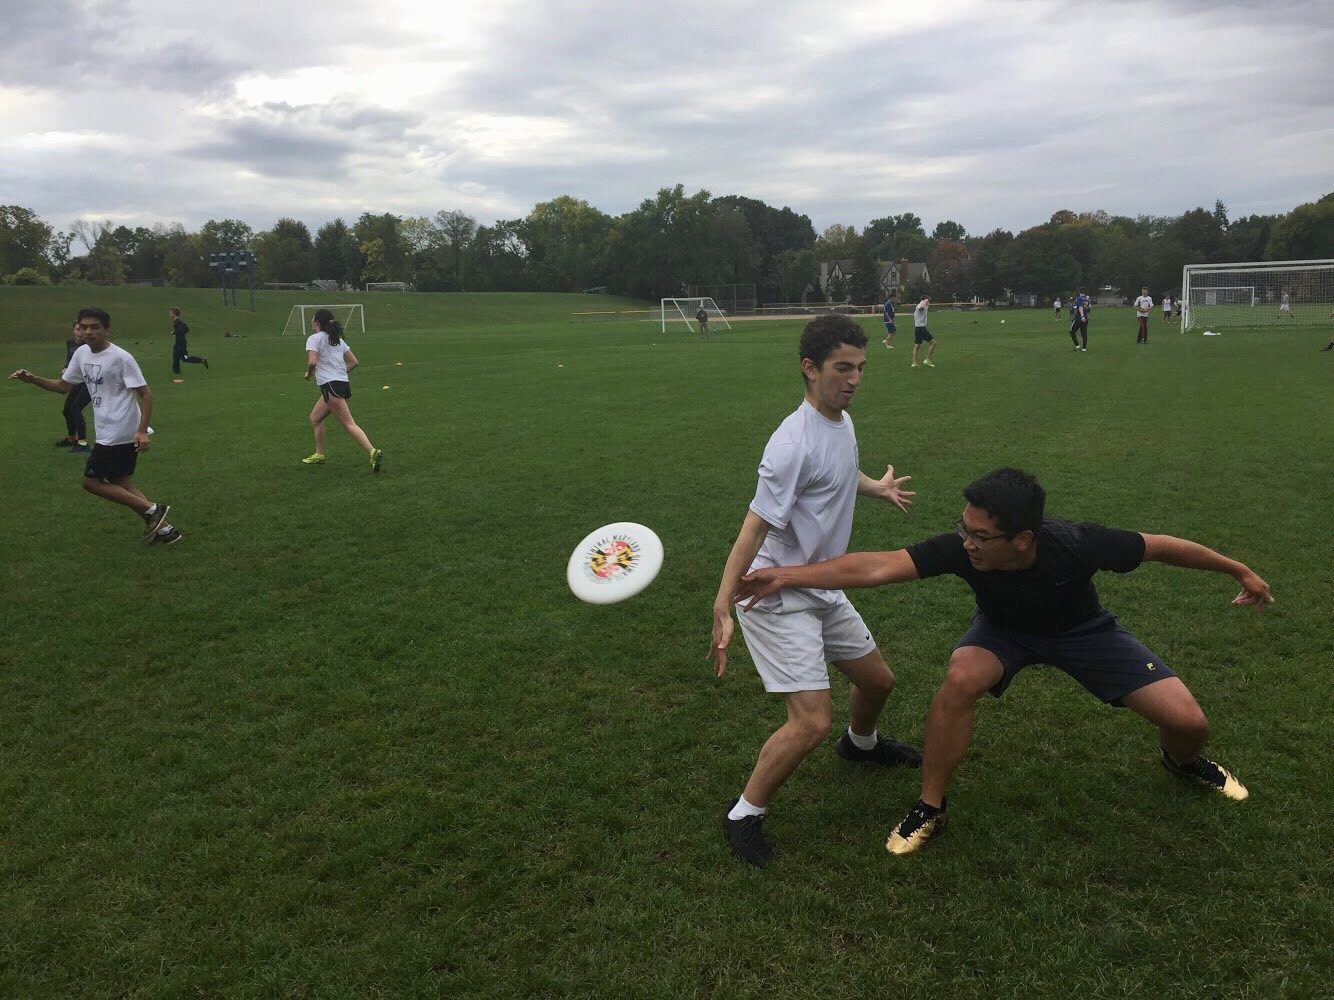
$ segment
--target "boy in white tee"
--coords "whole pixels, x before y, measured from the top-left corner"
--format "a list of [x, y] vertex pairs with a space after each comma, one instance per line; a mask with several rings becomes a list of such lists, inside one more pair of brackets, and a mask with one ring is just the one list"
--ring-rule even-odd
[[107, 312], [96, 307], [79, 310], [76, 326], [84, 343], [75, 351], [60, 379], [46, 379], [21, 368], [9, 377], [64, 395], [79, 384], [88, 387], [95, 416], [95, 444], [85, 468], [83, 487], [89, 492], [132, 509], [144, 520], [146, 530], [141, 539], [147, 543], [172, 544], [180, 540], [182, 534], [165, 520], [170, 506], [150, 500], [131, 482], [139, 456], [151, 447], [148, 431], [153, 399], [138, 363], [128, 352], [110, 342], [111, 319]]
[[[856, 495], [879, 497], [906, 511], [914, 494], [901, 488], [910, 477], [895, 478], [892, 465], [879, 482], [861, 473], [854, 428], [846, 411], [861, 380], [867, 339], [859, 324], [844, 315], [828, 315], [808, 323], [799, 344], [806, 396], [801, 406], [784, 420], [764, 448], [756, 493], [728, 559], [714, 606], [710, 655], [719, 677], [725, 673], [727, 647], [734, 629], [733, 598], [744, 572], [787, 563], [807, 564], [846, 552]], [[734, 855], [761, 868], [772, 858], [761, 829], [770, 798], [809, 753], [821, 744], [830, 731], [833, 713], [827, 664], [832, 662], [850, 679], [850, 726], [835, 747], [841, 757], [887, 765], [921, 766], [917, 748], [877, 735], [876, 723], [895, 679], [861, 618], [841, 590], [796, 589], [778, 594], [741, 618], [743, 636], [767, 691], [784, 696], [788, 720], [765, 742], [741, 797], [729, 806], [723, 828]]]
[[[1148, 318], [1153, 305], [1153, 299], [1149, 296], [1147, 287], [1142, 287], [1140, 296], [1134, 302], [1138, 326], [1137, 335], [1137, 343], [1147, 343], [1148, 337]], [[1164, 298], [1165, 317], [1170, 311], [1170, 299]]]

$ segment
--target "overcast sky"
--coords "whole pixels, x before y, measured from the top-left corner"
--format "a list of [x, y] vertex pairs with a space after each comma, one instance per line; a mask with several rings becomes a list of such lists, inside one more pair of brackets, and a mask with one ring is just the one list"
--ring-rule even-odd
[[0, 62], [0, 202], [28, 206], [59, 228], [79, 217], [132, 225], [235, 217], [263, 230], [284, 215], [315, 225], [368, 210], [418, 216], [457, 208], [484, 222], [523, 215], [536, 203], [567, 193], [617, 215], [668, 185], [751, 196], [810, 215], [817, 229], [913, 210], [928, 226], [949, 217], [976, 233], [1037, 225], [1059, 208], [1173, 215], [1221, 197], [1236, 215], [1284, 211], [1334, 190], [1334, 3], [1179, 0], [1079, 3], [991, 0], [851, 0], [829, 5], [788, 2], [595, 2], [348, 0], [0, 0], [6, 52]]

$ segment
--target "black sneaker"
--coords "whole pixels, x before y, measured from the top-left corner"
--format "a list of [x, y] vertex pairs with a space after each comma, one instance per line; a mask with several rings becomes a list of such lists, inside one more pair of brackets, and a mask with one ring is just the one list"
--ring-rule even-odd
[[209, 369], [209, 364], [207, 359], [202, 359], [204, 367], [205, 367], [206, 371]]
[[868, 762], [890, 767], [898, 766], [920, 768], [922, 761], [921, 751], [912, 745], [880, 736], [875, 747], [870, 750], [862, 750], [853, 743], [846, 729], [835, 747], [836, 753], [845, 760]]
[[91, 452], [91, 448], [86, 444], [73, 444], [68, 447], [68, 451], [71, 453], [87, 453]]
[[169, 526], [165, 532], [161, 531], [155, 532], [150, 544], [167, 545], [171, 545], [181, 540], [183, 536], [175, 526]]
[[156, 508], [151, 514], [147, 513], [141, 515], [145, 523], [147, 529], [142, 539], [146, 543], [152, 544], [155, 535], [165, 520], [170, 509], [169, 505], [158, 502]]
[[920, 801], [915, 806], [892, 832], [886, 843], [886, 849], [891, 853], [898, 855], [910, 854], [917, 851], [943, 827], [945, 820], [945, 800], [939, 809], [934, 809]]
[[1174, 775], [1190, 780], [1213, 790], [1234, 801], [1244, 801], [1250, 793], [1231, 773], [1216, 763], [1202, 756], [1197, 756], [1195, 760], [1186, 765], [1179, 765], [1169, 757], [1165, 750], [1160, 749], [1160, 757], [1163, 767]]
[[68, 448], [72, 447], [77, 443], [71, 441], [66, 438], [62, 438], [55, 442], [54, 446], [58, 448]]
[[728, 815], [735, 802], [731, 802], [724, 809], [724, 833], [732, 854], [739, 859], [758, 868], [763, 868], [772, 860], [773, 854], [763, 835], [764, 816], [748, 816], [738, 820], [728, 819]]

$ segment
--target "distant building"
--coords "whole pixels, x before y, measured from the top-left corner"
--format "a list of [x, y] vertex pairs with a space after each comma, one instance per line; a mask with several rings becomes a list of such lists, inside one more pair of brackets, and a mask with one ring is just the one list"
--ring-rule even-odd
[[[876, 262], [878, 273], [877, 285], [882, 300], [898, 292], [901, 286], [920, 283], [930, 284], [929, 270], [926, 263], [913, 263], [906, 260], [897, 263], [881, 261]], [[845, 286], [852, 276], [854, 264], [852, 258], [820, 262], [819, 289], [827, 300], [832, 282], [841, 279]]]

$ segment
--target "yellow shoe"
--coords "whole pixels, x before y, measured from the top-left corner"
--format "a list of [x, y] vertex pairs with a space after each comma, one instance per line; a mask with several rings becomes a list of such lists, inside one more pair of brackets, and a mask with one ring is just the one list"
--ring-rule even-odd
[[915, 362], [911, 364], [911, 368], [916, 368], [920, 367], [918, 363]]
[[906, 855], [917, 851], [943, 827], [945, 821], [944, 800], [940, 810], [928, 813], [929, 807], [919, 801], [892, 832], [886, 843], [886, 849], [891, 853], [897, 855]]
[[302, 463], [308, 465], [321, 464], [325, 462], [325, 455], [321, 453], [314, 453], [302, 460]]
[[1230, 772], [1216, 763], [1198, 755], [1195, 760], [1184, 766], [1176, 764], [1162, 749], [1161, 760], [1164, 768], [1173, 774], [1192, 781], [1218, 792], [1233, 801], [1243, 801], [1248, 798], [1249, 792]]

